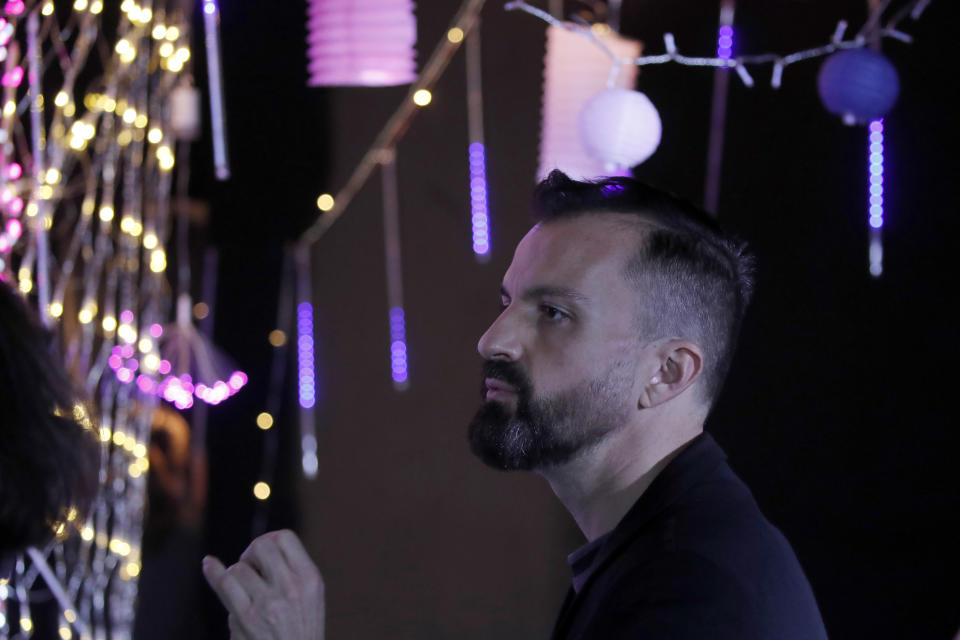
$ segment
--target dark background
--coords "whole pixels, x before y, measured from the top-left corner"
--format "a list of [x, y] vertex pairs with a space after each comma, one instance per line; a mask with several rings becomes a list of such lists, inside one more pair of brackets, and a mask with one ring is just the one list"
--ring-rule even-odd
[[[329, 638], [546, 638], [569, 578], [564, 556], [583, 540], [544, 482], [530, 474], [497, 474], [470, 457], [464, 427], [478, 404], [477, 338], [497, 313], [499, 280], [529, 223], [527, 205], [536, 169], [545, 24], [493, 1], [483, 11], [484, 103], [494, 251], [489, 265], [475, 263], [470, 247], [464, 60], [462, 50], [397, 148], [411, 388], [398, 394], [390, 380], [379, 175], [373, 179], [311, 254], [318, 355], [320, 475], [310, 482], [300, 480], [295, 391], [291, 385], [274, 433], [264, 434], [253, 421], [264, 407], [284, 246], [314, 219], [317, 194], [337, 191], [407, 89], [306, 88], [305, 4], [292, 1], [224, 0], [220, 9], [232, 180], [213, 181], [208, 137], [194, 149], [192, 193], [212, 203], [211, 241], [220, 255], [214, 338], [250, 375], [249, 387], [209, 415], [210, 492], [205, 547], [231, 563], [249, 542], [254, 509], [266, 508], [270, 528], [296, 527], [327, 580]], [[948, 638], [960, 628], [960, 494], [954, 402], [958, 337], [953, 307], [957, 227], [954, 32], [946, 0], [935, 0], [918, 23], [903, 22], [915, 44], [886, 41], [885, 50], [900, 72], [902, 97], [886, 119], [885, 272], [879, 280], [867, 275], [866, 130], [844, 126], [820, 106], [815, 83], [819, 60], [788, 67], [781, 90], [770, 89], [765, 67], [750, 90], [731, 77], [719, 219], [751, 242], [760, 262], [758, 289], [726, 391], [708, 424], [768, 516], [792, 541], [818, 598], [830, 635], [836, 638]], [[662, 114], [664, 138], [656, 154], [634, 171], [637, 176], [695, 201], [702, 201], [712, 79], [710, 70], [665, 65], [644, 68], [638, 83]], [[866, 15], [865, 3], [845, 0], [741, 0], [737, 5], [735, 53], [788, 52], [825, 43], [841, 17], [857, 29]], [[622, 31], [660, 53], [664, 31], [673, 32], [684, 53], [713, 55], [718, 4], [698, 1], [626, 0]], [[417, 6], [420, 63], [443, 35], [457, 6], [451, 1], [422, 0]], [[250, 489], [260, 477], [264, 437], [279, 437], [278, 473], [269, 502], [257, 504]], [[207, 591], [196, 603], [197, 635], [226, 638], [224, 612]], [[199, 83], [205, 83], [199, 33], [194, 60]]]

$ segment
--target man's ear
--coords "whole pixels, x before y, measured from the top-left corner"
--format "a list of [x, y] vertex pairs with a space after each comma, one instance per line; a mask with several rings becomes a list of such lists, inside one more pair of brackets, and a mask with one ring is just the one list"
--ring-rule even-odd
[[650, 408], [664, 403], [679, 395], [697, 380], [702, 372], [703, 364], [702, 349], [694, 342], [682, 339], [675, 339], [664, 342], [657, 351], [659, 366], [651, 377], [643, 385], [638, 403], [639, 408]]

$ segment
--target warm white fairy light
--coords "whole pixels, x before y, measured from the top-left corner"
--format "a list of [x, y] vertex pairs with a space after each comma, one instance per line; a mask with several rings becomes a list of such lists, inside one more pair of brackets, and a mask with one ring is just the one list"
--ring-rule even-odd
[[[151, 410], [158, 396], [144, 394], [138, 402], [118, 398], [119, 377], [96, 361], [110, 343], [152, 349], [138, 354], [140, 375], [153, 363], [156, 377], [162, 367], [156, 360], [156, 345], [138, 335], [141, 327], [125, 317], [123, 309], [138, 309], [148, 319], [157, 319], [164, 293], [158, 274], [167, 261], [159, 239], [167, 230], [171, 171], [175, 167], [172, 140], [162, 145], [169, 123], [164, 106], [177, 79], [168, 77], [191, 64], [184, 25], [166, 24], [175, 14], [164, 0], [147, 8], [128, 0], [123, 3], [124, 19], [99, 29], [103, 0], [72, 0], [60, 7], [51, 0], [39, 0], [28, 7], [21, 0], [6, 0], [0, 22], [0, 80], [4, 89], [0, 141], [4, 172], [0, 179], [0, 273], [26, 293], [39, 293], [42, 314], [69, 353], [75, 354], [70, 366], [102, 402], [95, 427], [89, 415], [83, 420], [99, 433], [105, 453], [101, 477], [112, 479], [111, 500], [97, 505], [67, 542], [78, 547], [49, 556], [56, 569], [44, 573], [45, 557], [39, 554], [13, 576], [9, 596], [28, 604], [27, 593], [38, 578], [57, 599], [62, 612], [44, 628], [58, 631], [59, 637], [113, 640], [130, 636], [140, 562], [139, 544], [148, 460], [146, 448]], [[22, 605], [13, 626], [25, 634], [41, 627], [39, 614]], [[140, 66], [140, 61], [157, 60], [160, 45], [169, 45], [172, 64]], [[68, 242], [47, 244], [45, 232], [55, 226]], [[161, 133], [154, 146], [134, 145], [155, 130]], [[61, 576], [74, 586], [69, 591], [75, 602], [62, 599]], [[10, 144], [13, 131], [27, 131], [25, 144]], [[155, 14], [165, 16], [162, 33], [156, 33]], [[65, 535], [72, 528], [62, 521], [54, 529]], [[127, 470], [125, 482], [120, 483], [112, 470]], [[0, 611], [8, 612], [6, 594], [0, 594]], [[65, 26], [77, 35], [60, 42]], [[135, 82], [142, 73], [151, 74], [150, 82]], [[19, 52], [5, 46], [13, 40], [20, 44]], [[110, 554], [126, 559], [114, 567]], [[135, 205], [127, 200], [135, 184]], [[82, 21], [70, 28], [68, 20]], [[104, 551], [92, 552], [92, 543]]]

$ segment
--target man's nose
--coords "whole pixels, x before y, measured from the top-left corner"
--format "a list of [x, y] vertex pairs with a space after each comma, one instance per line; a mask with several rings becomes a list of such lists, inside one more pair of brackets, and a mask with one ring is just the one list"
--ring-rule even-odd
[[522, 354], [522, 349], [519, 329], [516, 325], [517, 317], [506, 308], [481, 337], [478, 343], [478, 351], [485, 360], [502, 359], [513, 361], [519, 360]]

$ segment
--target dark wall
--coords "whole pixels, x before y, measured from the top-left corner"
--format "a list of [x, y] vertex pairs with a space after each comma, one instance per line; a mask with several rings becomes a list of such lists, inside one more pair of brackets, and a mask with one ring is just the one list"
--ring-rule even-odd
[[[903, 25], [918, 41], [886, 48], [901, 73], [902, 98], [886, 122], [887, 211], [885, 275], [878, 281], [868, 276], [866, 257], [866, 132], [842, 125], [821, 108], [814, 85], [818, 61], [787, 68], [782, 89], [772, 91], [762, 70], [752, 90], [732, 78], [719, 217], [752, 243], [760, 261], [757, 295], [725, 395], [708, 424], [772, 521], [786, 532], [807, 570], [833, 638], [946, 638], [960, 627], [957, 437], [951, 411], [958, 335], [950, 313], [956, 225], [955, 97], [944, 57], [952, 40], [944, 0], [933, 2], [920, 23]], [[497, 312], [499, 280], [528, 224], [526, 208], [536, 167], [544, 28], [536, 19], [492, 3], [484, 9], [484, 94], [493, 233], [493, 260], [479, 266], [470, 254], [463, 57], [459, 54], [397, 150], [412, 387], [397, 394], [390, 382], [379, 175], [375, 176], [312, 254], [320, 382], [318, 409], [320, 472], [317, 480], [295, 484], [295, 437], [287, 437], [273, 526], [298, 525], [329, 586], [329, 638], [545, 638], [569, 578], [563, 557], [582, 540], [544, 483], [532, 475], [494, 473], [471, 458], [465, 443], [466, 423], [478, 403], [476, 340]], [[217, 338], [251, 373], [251, 387], [215, 412], [210, 434], [211, 480], [209, 547], [232, 561], [247, 542], [262, 435], [252, 424], [262, 407], [282, 243], [310, 220], [318, 193], [336, 192], [405, 91], [401, 89], [306, 89], [302, 4], [224, 3], [224, 43], [234, 180], [208, 188], [214, 200], [214, 232], [222, 253]], [[712, 71], [668, 65], [643, 69], [639, 85], [660, 109], [665, 129], [661, 149], [635, 174], [694, 200], [702, 199]], [[744, 0], [738, 4], [737, 51], [788, 51], [824, 43], [841, 16], [858, 26], [865, 14], [860, 2]], [[715, 2], [625, 2], [624, 32], [644, 38], [649, 53], [662, 51], [662, 32], [673, 31], [685, 53], [710, 53], [717, 16]], [[455, 4], [425, 0], [418, 5], [421, 62], [446, 29]], [[289, 418], [276, 427], [291, 435], [298, 428]], [[299, 490], [299, 515], [291, 506]]]

